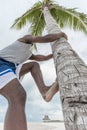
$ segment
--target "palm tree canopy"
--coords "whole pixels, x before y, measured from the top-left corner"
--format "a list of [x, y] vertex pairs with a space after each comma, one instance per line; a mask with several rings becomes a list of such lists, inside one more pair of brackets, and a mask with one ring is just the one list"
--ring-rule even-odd
[[[59, 24], [60, 28], [64, 28], [66, 27], [73, 28], [75, 30], [79, 30], [85, 32], [83, 33], [87, 33], [87, 15], [83, 13], [78, 12], [77, 13], [76, 8], [68, 9], [59, 5], [60, 4], [55, 4], [55, 2], [51, 0], [48, 0], [49, 4], [51, 8], [50, 7], [50, 12], [58, 24]], [[41, 35], [43, 31], [45, 26], [45, 22], [42, 10], [42, 8], [44, 4], [45, 3], [40, 1], [36, 3], [35, 3], [31, 9], [30, 9], [21, 16], [22, 17], [17, 18], [12, 26], [13, 27], [18, 28], [16, 29], [20, 29], [28, 23], [28, 22], [32, 24], [31, 25], [30, 29], [32, 34], [35, 35]]]

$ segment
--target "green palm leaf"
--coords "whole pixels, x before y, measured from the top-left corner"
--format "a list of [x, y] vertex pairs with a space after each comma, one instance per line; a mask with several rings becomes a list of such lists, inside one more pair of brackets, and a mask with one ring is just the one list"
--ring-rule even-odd
[[26, 22], [28, 22], [32, 23], [34, 20], [34, 16], [36, 16], [37, 18], [39, 11], [40, 13], [40, 10], [42, 6], [41, 7], [41, 2], [39, 2], [35, 4], [32, 9], [31, 9], [26, 12], [20, 17], [15, 20], [13, 26], [12, 24], [11, 28], [15, 27], [13, 28], [20, 29], [28, 23]]
[[79, 30], [85, 32], [83, 33], [87, 33], [87, 15], [76, 11], [76, 8], [71, 9], [67, 9], [61, 6], [57, 5], [55, 5], [53, 9], [52, 8], [51, 13], [52, 15], [60, 26], [61, 28], [68, 27], [73, 28], [75, 30]]
[[37, 17], [34, 17], [32, 22], [30, 30], [31, 29], [32, 30], [32, 34], [35, 35], [41, 35], [45, 26], [45, 22], [43, 18], [43, 14], [42, 11], [38, 11], [38, 13]]

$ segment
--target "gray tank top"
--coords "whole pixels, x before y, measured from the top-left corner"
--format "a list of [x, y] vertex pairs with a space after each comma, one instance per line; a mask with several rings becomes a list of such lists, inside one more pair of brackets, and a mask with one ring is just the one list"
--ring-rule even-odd
[[14, 63], [15, 64], [19, 64], [25, 62], [27, 60], [29, 59], [27, 58], [30, 58], [32, 54], [31, 50], [30, 50], [32, 46], [32, 44], [26, 44], [19, 41], [16, 41], [10, 45], [9, 46], [4, 48], [5, 49], [0, 50], [0, 57], [6, 60]]

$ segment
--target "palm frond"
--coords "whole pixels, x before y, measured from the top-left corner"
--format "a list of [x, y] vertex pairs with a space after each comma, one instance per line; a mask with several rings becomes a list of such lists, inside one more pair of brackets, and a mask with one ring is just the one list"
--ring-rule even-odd
[[87, 15], [83, 13], [77, 12], [76, 9], [77, 8], [67, 9], [63, 7], [58, 5], [54, 5], [52, 9], [51, 8], [51, 13], [52, 15], [55, 19], [61, 28], [67, 27], [72, 28], [75, 30], [79, 30], [82, 31], [87, 34]]
[[[61, 28], [67, 27], [72, 28], [75, 30], [79, 30], [85, 32], [83, 33], [87, 33], [87, 15], [83, 13], [78, 12], [77, 13], [76, 8], [68, 9], [58, 5], [59, 4], [54, 4], [56, 3], [52, 0], [48, 0], [50, 4], [51, 8], [50, 11], [52, 15], [57, 22]], [[13, 23], [12, 28], [14, 27], [18, 29], [20, 29], [28, 23], [28, 22], [31, 23], [31, 28], [30, 26], [31, 32], [34, 35], [41, 35], [43, 30], [45, 26], [44, 15], [43, 17], [42, 9], [43, 3], [44, 5], [44, 0], [43, 1], [43, 2], [40, 2], [40, 1], [35, 4], [34, 5], [34, 6], [20, 17], [19, 18], [15, 20], [14, 25]]]
[[42, 35], [42, 33], [45, 27], [45, 23], [42, 12], [41, 11], [38, 15], [38, 17], [34, 17], [34, 21], [32, 22], [31, 26], [30, 30], [31, 28], [31, 33], [36, 36], [37, 35]]
[[34, 4], [34, 5], [31, 9], [26, 12], [20, 17], [16, 19], [11, 27], [12, 28], [20, 29], [24, 26], [29, 22], [32, 23], [34, 20], [34, 16], [38, 17], [36, 16], [38, 16], [38, 12], [39, 12], [42, 6], [41, 7], [42, 3], [39, 1], [38, 3]]

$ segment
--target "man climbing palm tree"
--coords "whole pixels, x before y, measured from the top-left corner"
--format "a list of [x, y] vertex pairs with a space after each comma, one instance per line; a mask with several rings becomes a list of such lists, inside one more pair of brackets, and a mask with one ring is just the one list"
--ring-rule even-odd
[[34, 62], [30, 62], [24, 63], [24, 62], [29, 59], [39, 61], [47, 60], [51, 58], [52, 58], [52, 54], [51, 54], [47, 56], [35, 55], [34, 56], [30, 50], [31, 46], [35, 43], [33, 42], [45, 43], [52, 42], [62, 37], [65, 37], [67, 40], [67, 37], [65, 33], [60, 33], [58, 34], [51, 34], [44, 36], [39, 36], [35, 37], [30, 35], [27, 35], [19, 39], [7, 47], [1, 50], [0, 53], [0, 93], [2, 95], [8, 100], [9, 105], [5, 120], [5, 123], [4, 130], [27, 130], [25, 113], [24, 111], [25, 109], [26, 93], [19, 81], [20, 78], [24, 75], [29, 72], [31, 72], [32, 75], [40, 91], [40, 92], [45, 100], [46, 101], [50, 101], [54, 95], [58, 90], [58, 85], [56, 81], [54, 84], [50, 87], [52, 88], [47, 87], [44, 83], [43, 78], [41, 73], [40, 68], [38, 63], [33, 61]]

